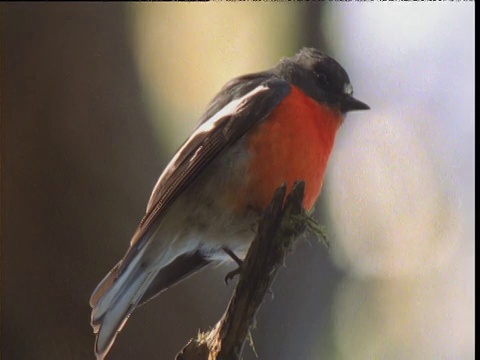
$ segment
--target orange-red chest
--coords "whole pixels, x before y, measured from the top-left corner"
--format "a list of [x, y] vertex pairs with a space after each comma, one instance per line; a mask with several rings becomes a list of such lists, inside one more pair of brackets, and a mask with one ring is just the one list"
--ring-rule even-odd
[[251, 207], [264, 209], [269, 203], [276, 188], [287, 180], [289, 191], [296, 180], [306, 180], [306, 190], [304, 202], [304, 206], [307, 210], [311, 209], [320, 193], [329, 156], [333, 147], [336, 133], [342, 121], [343, 117], [340, 112], [321, 105], [305, 95], [301, 90], [292, 85], [292, 91], [273, 112], [268, 119], [254, 129], [247, 137], [248, 148], [251, 158], [247, 172], [247, 181], [244, 188], [240, 192]]

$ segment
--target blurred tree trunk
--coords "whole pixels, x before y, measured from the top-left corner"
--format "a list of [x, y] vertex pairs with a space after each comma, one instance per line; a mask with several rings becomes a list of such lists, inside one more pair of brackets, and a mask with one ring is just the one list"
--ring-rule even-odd
[[90, 311], [87, 298], [96, 284], [123, 254], [131, 234], [142, 214], [149, 193], [163, 165], [160, 161], [153, 167], [149, 159], [159, 159], [141, 101], [140, 90], [127, 39], [123, 4], [2, 3], [1, 16], [2, 174], [1, 192], [2, 256], [2, 333], [1, 354], [3, 359], [93, 359], [93, 335], [89, 323]]
[[300, 33], [303, 37], [302, 41], [304, 46], [311, 46], [323, 51], [328, 51], [326, 39], [325, 39], [321, 21], [322, 15], [325, 12], [326, 4], [325, 2], [320, 2], [312, 1], [304, 4], [301, 14], [302, 19], [301, 23], [302, 23], [304, 27]]

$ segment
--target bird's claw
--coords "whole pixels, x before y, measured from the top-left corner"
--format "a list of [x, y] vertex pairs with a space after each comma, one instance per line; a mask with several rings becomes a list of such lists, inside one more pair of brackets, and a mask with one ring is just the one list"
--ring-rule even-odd
[[226, 275], [224, 280], [227, 286], [228, 286], [230, 281], [234, 279], [235, 276], [240, 275], [243, 269], [242, 270], [242, 266], [239, 266], [239, 267], [232, 271], [231, 271]]

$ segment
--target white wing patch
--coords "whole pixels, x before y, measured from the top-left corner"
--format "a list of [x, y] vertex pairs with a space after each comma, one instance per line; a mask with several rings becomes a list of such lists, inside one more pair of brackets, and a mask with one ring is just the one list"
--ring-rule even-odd
[[[177, 152], [160, 176], [152, 192], [149, 202], [148, 201], [146, 212], [150, 211], [157, 201], [160, 193], [162, 184], [173, 172], [177, 168], [176, 164], [178, 160], [196, 137], [210, 132], [218, 126], [221, 121], [241, 111], [243, 106], [254, 96], [262, 92], [270, 90], [268, 86], [262, 85], [255, 88], [240, 98], [231, 101], [213, 116], [200, 125]], [[190, 160], [191, 161], [196, 157], [201, 147], [201, 145]]]

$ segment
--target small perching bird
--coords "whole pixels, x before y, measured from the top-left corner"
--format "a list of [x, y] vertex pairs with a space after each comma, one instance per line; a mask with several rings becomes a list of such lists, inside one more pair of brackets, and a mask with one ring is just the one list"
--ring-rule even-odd
[[103, 359], [111, 347], [118, 333], [134, 310], [163, 291], [212, 262], [223, 261], [244, 255], [253, 238], [258, 217], [270, 201], [275, 190], [286, 181], [290, 188], [296, 180], [306, 181], [304, 208], [311, 209], [320, 193], [328, 160], [333, 147], [337, 131], [349, 111], [370, 109], [367, 105], [355, 99], [347, 73], [335, 60], [315, 49], [305, 48], [291, 58], [283, 58], [273, 69], [236, 78], [227, 83], [211, 102], [194, 132], [180, 148], [161, 175], [152, 192], [145, 215], [134, 234], [129, 248], [123, 258], [98, 285], [90, 299], [92, 310], [91, 323], [96, 335], [95, 352], [98, 359]]

